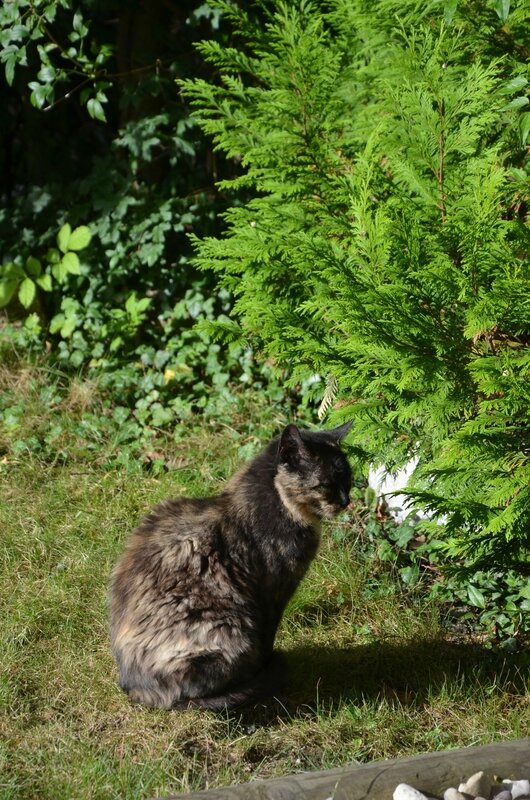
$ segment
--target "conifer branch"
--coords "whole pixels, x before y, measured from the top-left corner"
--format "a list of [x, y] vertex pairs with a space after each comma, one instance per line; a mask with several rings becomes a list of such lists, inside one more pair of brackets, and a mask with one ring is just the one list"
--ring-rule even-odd
[[441, 212], [441, 217], [442, 223], [445, 223], [446, 217], [446, 202], [444, 182], [444, 166], [445, 146], [444, 125], [445, 107], [443, 97], [438, 104], [440, 123], [440, 132], [438, 144], [439, 146], [439, 162], [437, 180], [438, 178], [439, 194], [439, 208]]

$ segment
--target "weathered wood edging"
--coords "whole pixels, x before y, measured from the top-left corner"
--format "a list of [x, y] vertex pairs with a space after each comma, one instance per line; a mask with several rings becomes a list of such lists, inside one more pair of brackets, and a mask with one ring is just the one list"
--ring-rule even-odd
[[458, 784], [474, 773], [482, 770], [501, 778], [530, 779], [530, 738], [508, 742], [436, 752], [422, 755], [374, 762], [368, 764], [324, 771], [302, 773], [279, 778], [205, 791], [174, 795], [164, 800], [236, 800], [241, 797], [247, 800], [361, 800], [391, 800], [396, 784], [407, 783], [429, 795], [441, 797], [445, 789]]

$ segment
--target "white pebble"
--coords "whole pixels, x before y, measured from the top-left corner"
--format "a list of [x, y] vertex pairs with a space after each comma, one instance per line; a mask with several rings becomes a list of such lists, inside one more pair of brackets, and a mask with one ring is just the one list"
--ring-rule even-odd
[[502, 782], [509, 787], [511, 794], [512, 800], [526, 795], [530, 795], [530, 780], [517, 780], [513, 781], [506, 779]]
[[393, 800], [427, 800], [426, 795], [409, 785], [404, 783], [400, 783], [395, 789], [393, 795]]
[[465, 796], [459, 791], [455, 787], [451, 787], [446, 789], [443, 796], [445, 800], [466, 800]]
[[493, 786], [492, 793], [490, 797], [496, 800], [511, 800], [511, 791], [500, 784], [498, 784]]
[[482, 797], [489, 797], [491, 789], [491, 781], [483, 771], [480, 771], [469, 777], [465, 783], [460, 784], [459, 789], [460, 792], [470, 795], [475, 798]]

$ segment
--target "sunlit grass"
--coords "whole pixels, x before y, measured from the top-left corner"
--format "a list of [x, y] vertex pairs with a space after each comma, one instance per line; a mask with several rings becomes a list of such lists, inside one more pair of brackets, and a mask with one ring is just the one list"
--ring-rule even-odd
[[117, 463], [112, 430], [88, 449], [79, 424], [87, 413], [104, 414], [93, 387], [65, 390], [49, 410], [39, 399], [49, 377], [5, 373], [3, 390], [26, 409], [18, 421], [3, 425], [0, 473], [1, 576], [0, 789], [1, 798], [86, 798], [151, 797], [306, 770], [526, 735], [530, 721], [530, 698], [523, 669], [502, 661], [475, 642], [458, 640], [442, 628], [436, 608], [417, 597], [406, 597], [388, 571], [379, 571], [363, 543], [363, 508], [324, 530], [322, 550], [289, 608], [277, 641], [289, 660], [290, 676], [283, 696], [263, 707], [230, 714], [155, 711], [131, 706], [118, 687], [107, 633], [106, 590], [110, 570], [133, 526], [153, 503], [166, 496], [213, 494], [244, 459], [285, 421], [276, 409], [249, 402], [248, 413], [229, 426], [208, 424], [160, 437], [133, 451], [135, 456]]

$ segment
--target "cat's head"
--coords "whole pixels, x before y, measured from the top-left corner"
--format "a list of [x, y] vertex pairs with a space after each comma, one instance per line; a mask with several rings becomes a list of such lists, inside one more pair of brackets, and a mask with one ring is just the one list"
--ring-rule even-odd
[[340, 448], [340, 443], [351, 427], [351, 423], [347, 423], [337, 428], [323, 431], [312, 431], [300, 430], [293, 424], [288, 425], [282, 433], [278, 441], [276, 486], [282, 500], [293, 516], [299, 516], [305, 519], [312, 517], [331, 517], [348, 506], [350, 500], [349, 495], [351, 484], [351, 470], [345, 455]]

